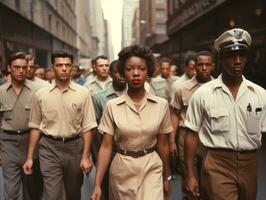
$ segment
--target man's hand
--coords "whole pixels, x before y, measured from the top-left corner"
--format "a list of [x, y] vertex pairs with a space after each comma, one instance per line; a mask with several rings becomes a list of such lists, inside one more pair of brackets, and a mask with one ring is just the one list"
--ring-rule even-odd
[[185, 180], [185, 188], [188, 193], [194, 197], [198, 197], [200, 194], [199, 195], [199, 190], [198, 183], [195, 177], [196, 176], [192, 176], [190, 177], [186, 177]]
[[178, 156], [178, 149], [176, 144], [175, 141], [170, 141], [169, 148], [170, 146], [170, 152], [172, 155], [173, 156], [177, 158]]
[[164, 200], [165, 200], [169, 199], [172, 191], [172, 188], [170, 180], [165, 180], [163, 181], [164, 191]]
[[97, 187], [95, 186], [91, 196], [91, 200], [100, 200], [101, 194], [101, 189], [98, 185]]
[[33, 173], [33, 168], [32, 170], [33, 164], [33, 160], [31, 159], [27, 159], [23, 166], [24, 173], [27, 175], [29, 175]]
[[81, 168], [84, 173], [89, 173], [91, 170], [93, 165], [91, 160], [90, 160], [88, 156], [83, 156], [81, 160], [80, 165]]

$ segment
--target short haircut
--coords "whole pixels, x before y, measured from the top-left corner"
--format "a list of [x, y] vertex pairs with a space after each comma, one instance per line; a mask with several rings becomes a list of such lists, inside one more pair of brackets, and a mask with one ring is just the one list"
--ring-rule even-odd
[[159, 60], [159, 65], [161, 65], [163, 63], [169, 63], [170, 66], [172, 64], [171, 59], [167, 58], [168, 57], [164, 57]]
[[203, 50], [205, 51], [200, 51], [196, 53], [195, 60], [196, 63], [198, 57], [201, 56], [207, 56], [211, 57], [211, 58], [214, 63], [214, 58], [213, 53], [209, 52], [211, 51], [207, 51]]
[[12, 61], [16, 60], [17, 59], [22, 59], [26, 60], [26, 53], [24, 52], [18, 51], [20, 52], [15, 52], [11, 54], [8, 60], [8, 65], [11, 65]]
[[100, 59], [109, 60], [109, 58], [108, 57], [104, 55], [99, 55], [101, 56], [97, 56], [94, 60], [94, 64], [96, 65], [98, 60]]
[[36, 64], [37, 66], [37, 61], [35, 57], [33, 55], [29, 54], [27, 54], [26, 57], [27, 62], [31, 61], [32, 59], [35, 66]]
[[116, 68], [118, 61], [119, 60], [115, 60], [111, 62], [109, 67], [109, 71], [112, 73], [115, 66]]
[[53, 65], [55, 61], [55, 58], [70, 58], [72, 63], [73, 63], [73, 55], [69, 52], [65, 50], [57, 50], [53, 52], [51, 56], [51, 61]]
[[120, 75], [124, 77], [125, 66], [126, 60], [133, 56], [141, 58], [145, 60], [148, 68], [148, 76], [151, 77], [154, 71], [156, 63], [155, 57], [154, 57], [152, 52], [151, 49], [145, 46], [139, 45], [133, 45], [126, 47], [121, 50], [118, 55], [119, 56], [118, 69]]
[[188, 55], [185, 59], [185, 66], [187, 66], [191, 60], [195, 61], [195, 55]]

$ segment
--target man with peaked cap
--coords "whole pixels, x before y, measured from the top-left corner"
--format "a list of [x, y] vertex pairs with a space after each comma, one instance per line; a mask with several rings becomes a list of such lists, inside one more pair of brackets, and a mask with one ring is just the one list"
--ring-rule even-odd
[[[204, 200], [255, 200], [257, 191], [257, 151], [261, 145], [261, 132], [266, 132], [266, 122], [265, 118], [266, 106], [266, 91], [261, 87], [247, 80], [242, 74], [247, 61], [248, 50], [251, 44], [251, 36], [247, 31], [237, 28], [225, 32], [215, 40], [215, 48], [218, 52], [221, 66], [223, 70], [221, 75], [216, 79], [207, 83], [198, 89], [192, 97], [188, 107], [185, 123], [187, 130], [185, 138], [185, 183], [186, 189], [191, 195], [195, 197], [200, 195]], [[196, 154], [196, 150], [199, 142], [205, 147], [203, 157], [200, 188], [193, 172], [193, 161]]]

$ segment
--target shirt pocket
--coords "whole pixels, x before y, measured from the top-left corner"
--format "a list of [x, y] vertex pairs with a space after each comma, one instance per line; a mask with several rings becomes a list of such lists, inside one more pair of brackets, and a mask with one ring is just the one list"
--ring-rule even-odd
[[214, 133], [221, 133], [229, 131], [229, 114], [226, 108], [211, 108], [210, 111], [210, 119], [211, 131]]
[[12, 105], [10, 105], [6, 104], [8, 105], [3, 105], [0, 107], [0, 111], [2, 114], [2, 118], [5, 120], [11, 120], [12, 118], [12, 112], [13, 110]]

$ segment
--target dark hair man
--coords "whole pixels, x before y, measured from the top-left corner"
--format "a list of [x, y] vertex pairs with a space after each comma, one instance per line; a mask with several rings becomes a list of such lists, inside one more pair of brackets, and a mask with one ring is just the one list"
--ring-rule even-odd
[[[221, 65], [223, 72], [218, 78], [205, 84], [196, 91], [192, 97], [188, 107], [185, 124], [188, 129], [185, 138], [185, 156], [186, 178], [186, 189], [191, 195], [196, 196], [201, 195], [202, 199], [209, 200], [226, 200], [231, 199], [252, 200], [256, 199], [257, 185], [257, 151], [261, 144], [261, 133], [266, 131], [265, 121], [266, 101], [266, 91], [259, 86], [247, 80], [243, 75], [243, 71], [247, 61], [247, 56], [251, 41], [251, 37], [248, 32], [240, 28], [236, 28], [225, 32], [215, 40], [215, 48], [218, 52]], [[204, 147], [200, 188], [193, 172], [193, 164], [199, 140]]]
[[82, 172], [89, 173], [92, 167], [92, 163], [89, 157], [89, 153], [92, 140], [91, 130], [97, 126], [94, 113], [92, 101], [90, 94], [86, 88], [71, 81], [71, 72], [73, 65], [73, 55], [63, 50], [53, 52], [51, 57], [55, 80], [50, 86], [42, 88], [36, 93], [33, 100], [31, 113], [29, 123], [31, 130], [31, 134], [27, 160], [23, 166], [25, 174], [31, 174], [33, 161], [32, 158], [33, 152], [39, 140], [39, 150], [41, 173], [42, 171], [45, 186], [46, 198], [50, 200], [56, 200], [61, 199], [62, 195], [66, 196], [68, 200], [76, 200], [81, 198], [81, 188], [83, 181], [83, 176]]

